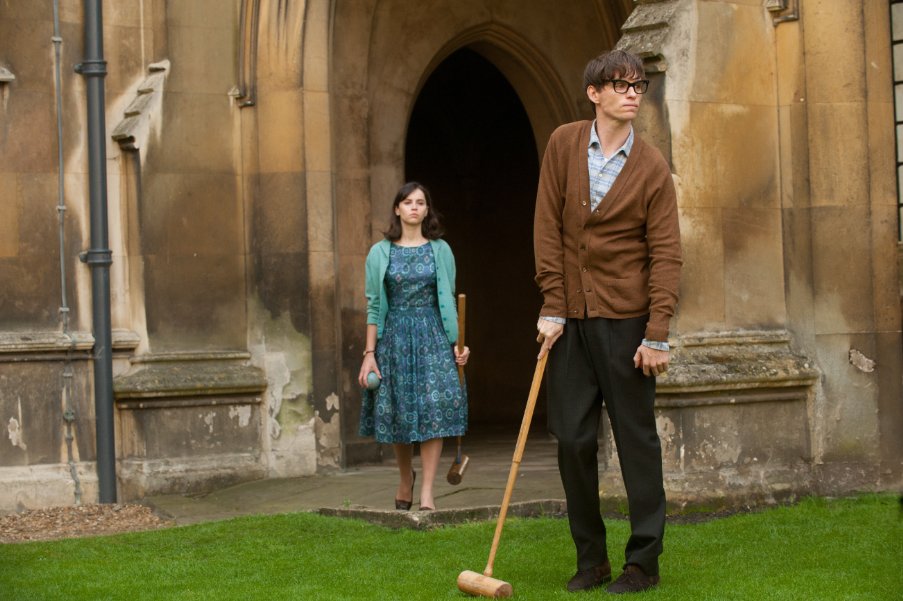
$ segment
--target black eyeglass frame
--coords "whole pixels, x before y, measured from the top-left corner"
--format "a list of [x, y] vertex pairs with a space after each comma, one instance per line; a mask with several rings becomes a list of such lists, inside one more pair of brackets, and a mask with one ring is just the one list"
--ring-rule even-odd
[[[644, 94], [648, 89], [650, 81], [647, 79], [643, 79], [632, 82], [621, 79], [606, 79], [602, 81], [603, 86], [606, 82], [611, 82], [613, 91], [620, 94], [625, 94], [632, 86], [636, 94]], [[619, 85], [623, 86], [622, 90], [618, 89]]]

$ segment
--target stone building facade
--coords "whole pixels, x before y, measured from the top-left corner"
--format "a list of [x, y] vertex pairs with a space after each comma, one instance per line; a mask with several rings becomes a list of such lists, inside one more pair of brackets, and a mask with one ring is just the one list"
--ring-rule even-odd
[[[254, 478], [305, 475], [381, 459], [381, 448], [356, 434], [360, 395], [355, 382], [364, 334], [363, 257], [386, 223], [395, 189], [408, 178], [430, 186], [458, 258], [459, 290], [468, 294], [468, 342], [476, 351], [469, 372], [474, 436], [517, 428], [535, 356], [534, 325], [540, 299], [532, 281], [532, 209], [540, 157], [549, 134], [560, 123], [591, 116], [581, 85], [583, 66], [590, 57], [617, 45], [642, 55], [652, 83], [636, 128], [669, 159], [678, 190], [685, 263], [679, 311], [672, 325], [673, 369], [659, 384], [659, 416], [669, 496], [680, 503], [715, 498], [730, 503], [899, 487], [903, 478], [903, 385], [891, 20], [885, 0], [562, 0], [553, 3], [506, 0], [135, 0], [102, 2], [106, 101], [105, 106], [116, 473], [120, 500], [157, 493], [199, 491]], [[85, 79], [72, 70], [84, 53], [82, 0], [0, 1], [0, 423], [0, 511], [97, 500], [91, 275], [79, 256], [89, 245]], [[604, 488], [617, 494], [617, 457], [607, 443]]]

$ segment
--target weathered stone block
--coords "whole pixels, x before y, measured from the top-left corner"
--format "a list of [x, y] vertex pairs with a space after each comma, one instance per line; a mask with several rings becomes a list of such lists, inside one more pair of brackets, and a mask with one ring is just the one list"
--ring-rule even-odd
[[[259, 192], [253, 207], [252, 249], [260, 255], [306, 253], [308, 246], [308, 215], [305, 204], [306, 176], [301, 172], [293, 173], [263, 173], [258, 176]], [[331, 220], [327, 223], [316, 224], [319, 227], [332, 228]]]
[[819, 461], [826, 463], [836, 462], [840, 464], [875, 463], [880, 449], [875, 443], [879, 427], [878, 419], [879, 377], [868, 362], [880, 360], [873, 336], [866, 334], [835, 332], [816, 335], [817, 360], [822, 369], [833, 376], [823, 383], [824, 397], [819, 401], [814, 426], [815, 435], [819, 441]]
[[[671, 113], [670, 120], [673, 128], [681, 134], [674, 134], [672, 142], [674, 171], [681, 179], [681, 207], [735, 207], [776, 208], [780, 206], [780, 195], [774, 171], [775, 156], [778, 151], [777, 112], [775, 106], [692, 102]], [[757, 153], [748, 152], [751, 147], [757, 148]]]
[[263, 477], [265, 470], [261, 460], [262, 420], [260, 405], [266, 382], [262, 370], [246, 364], [248, 353], [177, 354], [143, 357], [131, 373], [118, 376], [114, 381], [118, 423], [118, 455], [121, 459], [120, 483], [127, 498], [166, 492], [197, 492], [241, 481]]
[[[867, 204], [869, 198], [869, 161], [846, 161], [847, 156], [868, 156], [867, 136], [851, 136], [850, 132], [866, 132], [868, 128], [866, 114], [861, 105], [849, 100], [847, 96], [835, 96], [835, 101], [818, 103], [809, 100], [807, 117], [809, 131], [818, 131], [818, 136], [810, 136], [809, 141], [811, 206], [827, 206], [850, 207]], [[844, 152], [838, 152], [837, 148], [843, 148]]]
[[330, 118], [331, 113], [330, 108], [331, 96], [326, 92], [317, 92], [305, 91], [303, 96], [304, 100], [304, 145], [308, 149], [305, 162], [306, 169], [310, 171], [329, 172], [332, 168], [332, 136]]
[[[56, 129], [53, 93], [19, 88], [16, 82], [5, 101], [0, 106], [0, 131], [0, 163], [5, 171], [37, 173], [42, 172], [55, 160], [56, 139], [51, 133]], [[2, 31], [0, 31], [0, 39], [4, 39]], [[34, 132], [44, 132], [35, 136]]]
[[[227, 16], [237, 19], [237, 11], [228, 11], [213, 9], [201, 21], [193, 22], [190, 26], [172, 25], [166, 29], [169, 49], [167, 57], [172, 61], [173, 69], [167, 87], [170, 92], [186, 92], [209, 95], [224, 106], [229, 106], [227, 93], [236, 82], [235, 60], [220, 60], [224, 57], [237, 57], [236, 43], [238, 39], [235, 33], [237, 25], [210, 27], [198, 26], [207, 21], [207, 16], [217, 18]], [[166, 11], [169, 19], [181, 17], [179, 9]], [[169, 7], [191, 7], [196, 3], [178, 3]]]
[[304, 95], [301, 90], [261, 90], [259, 94], [259, 105], [264, 108], [258, 119], [260, 145], [259, 156], [261, 173], [299, 172], [305, 171], [306, 156], [305, 131], [305, 116]]
[[182, 255], [208, 254], [212, 255], [241, 254], [242, 229], [239, 178], [230, 174], [204, 172], [184, 173], [160, 173], [150, 168], [143, 176], [144, 191], [139, 209], [144, 253], [151, 255], [161, 254], [165, 249], [169, 254]]
[[336, 204], [337, 192], [334, 188], [333, 175], [332, 171], [306, 171], [306, 209], [308, 220], [306, 232], [306, 238], [311, 251], [328, 252], [335, 250], [336, 244], [336, 229], [343, 226], [336, 223]]
[[675, 331], [703, 331], [720, 328], [725, 321], [725, 264], [722, 222], [722, 209], [705, 207], [680, 207], [681, 242], [684, 265], [681, 274], [681, 287], [680, 310], [672, 325]]
[[[17, 467], [0, 467], [0, 480], [3, 484], [0, 488], [0, 515], [8, 513], [54, 506], [64, 506], [79, 503], [96, 503], [98, 499], [98, 487], [96, 471], [96, 464], [92, 461], [77, 462], [70, 466], [66, 463], [43, 464]], [[73, 471], [77, 477], [77, 483], [73, 476]]]
[[[66, 446], [67, 424], [63, 417], [67, 406], [73, 409], [72, 432], [74, 457], [89, 460], [94, 458], [95, 437], [93, 404], [84, 391], [90, 390], [90, 365], [82, 351], [74, 365], [70, 366], [72, 376], [68, 406], [64, 399], [62, 375], [65, 367], [58, 355], [55, 361], [0, 362], [0, 417], [4, 434], [0, 439], [0, 466], [24, 466], [40, 464], [55, 464], [68, 461]], [[5, 353], [3, 359], [12, 359], [11, 355]]]
[[179, 173], [216, 174], [220, 177], [238, 171], [236, 147], [239, 133], [231, 108], [224, 95], [180, 92], [173, 88], [179, 64], [175, 63], [167, 80], [163, 99], [162, 130], [165, 134], [165, 150], [150, 149], [148, 157], [152, 160], [152, 171]]
[[871, 281], [873, 273], [870, 243], [871, 216], [868, 207], [820, 207], [811, 211], [811, 253], [813, 265], [813, 293], [818, 300], [814, 308], [816, 333], [834, 333], [870, 331], [874, 324], [875, 310]]
[[[774, 28], [771, 18], [762, 10], [761, 3], [756, 6], [744, 5], [734, 2], [694, 2], [697, 13], [697, 35], [695, 41], [696, 71], [688, 97], [695, 101], [760, 106], [774, 106], [776, 102], [775, 67], [773, 50]], [[756, 52], [743, 51], [748, 48], [758, 48]], [[745, 131], [741, 129], [731, 129], [735, 132]], [[716, 53], [710, 49], [720, 49]]]
[[156, 350], [165, 351], [198, 348], [217, 348], [221, 349], [240, 348], [246, 343], [246, 306], [240, 292], [244, 287], [243, 275], [244, 271], [243, 257], [214, 255], [182, 256], [155, 256], [145, 257], [145, 278], [147, 305], [147, 329]]
[[[807, 77], [807, 100], [812, 103], [833, 103], [842, 97], [844, 101], [857, 102], [865, 98], [867, 91], [866, 86], [862, 85], [864, 74], [862, 59], [864, 51], [863, 7], [861, 3], [851, 2], [836, 2], [832, 0], [809, 0], [800, 3], [800, 18], [805, 28], [805, 39], [806, 73], [818, 73], [817, 77]], [[858, 77], [850, 77], [850, 73], [858, 73]]]
[[723, 210], [722, 232], [724, 248], [724, 277], [725, 323], [737, 329], [761, 329], [781, 327], [786, 321], [786, 311], [783, 287], [783, 234], [781, 226], [781, 214], [779, 209], [742, 207]]
[[10, 258], [18, 255], [20, 234], [19, 227], [19, 216], [22, 210], [18, 189], [16, 173], [0, 173], [0, 259]]
[[337, 179], [335, 186], [335, 195], [337, 202], [332, 210], [336, 211], [339, 251], [343, 255], [352, 255], [359, 256], [363, 260], [372, 244], [370, 224], [380, 221], [378, 214], [375, 220], [370, 208], [369, 181], [364, 178]]
[[[814, 400], [814, 387], [818, 373], [809, 359], [790, 350], [788, 334], [778, 331], [752, 333], [744, 332], [689, 336], [677, 340], [668, 374], [658, 380], [656, 405], [659, 434], [662, 442], [666, 487], [670, 500], [679, 506], [691, 502], [696, 504], [713, 502], [719, 507], [728, 507], [755, 499], [775, 500], [813, 492], [813, 453], [810, 438], [810, 407]], [[622, 494], [623, 487], [618, 481], [617, 454], [609, 437], [609, 460], [603, 471], [601, 482], [606, 496]]]
[[89, 503], [96, 499], [96, 491], [80, 481], [87, 470], [92, 473], [83, 481], [90, 482], [95, 468], [90, 463], [95, 457], [96, 424], [91, 384], [90, 350], [94, 341], [89, 334], [74, 332], [71, 337], [52, 331], [21, 331], [17, 332], [0, 332], [0, 422], [3, 430], [0, 445], [0, 512], [45, 506], [54, 502], [63, 504], [75, 502], [77, 491]]

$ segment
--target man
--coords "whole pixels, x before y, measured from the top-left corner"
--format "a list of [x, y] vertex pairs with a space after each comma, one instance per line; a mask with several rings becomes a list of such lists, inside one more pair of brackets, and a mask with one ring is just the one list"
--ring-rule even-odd
[[608, 414], [627, 493], [631, 527], [622, 575], [606, 589], [611, 593], [637, 592], [657, 586], [665, 520], [665, 503], [660, 446], [654, 414], [655, 377], [668, 371], [668, 324], [676, 309], [681, 261], [676, 195], [669, 166], [658, 151], [635, 135], [632, 124], [648, 86], [641, 60], [627, 52], [613, 50], [590, 61], [584, 73], [584, 87], [595, 112], [595, 120], [574, 122], [559, 127], [550, 138], [542, 164], [535, 211], [534, 238], [536, 280], [545, 299], [537, 326], [543, 342], [539, 357], [549, 352], [547, 376], [549, 427], [558, 440], [559, 469], [567, 500], [570, 528], [577, 552], [577, 572], [567, 585], [569, 592], [599, 587], [611, 580], [604, 523], [600, 513], [598, 493], [598, 428], [603, 404]]

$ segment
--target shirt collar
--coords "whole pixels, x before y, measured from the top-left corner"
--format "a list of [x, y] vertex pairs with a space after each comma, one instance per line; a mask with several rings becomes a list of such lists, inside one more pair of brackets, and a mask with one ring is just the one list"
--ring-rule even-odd
[[[625, 142], [612, 156], [622, 152], [628, 157], [630, 153], [634, 142], [634, 131], [631, 125], [629, 136]], [[593, 121], [591, 128], [591, 133], [589, 142], [589, 146], [591, 149], [594, 145], [601, 150], [601, 143], [598, 137], [595, 125], [595, 121]]]

